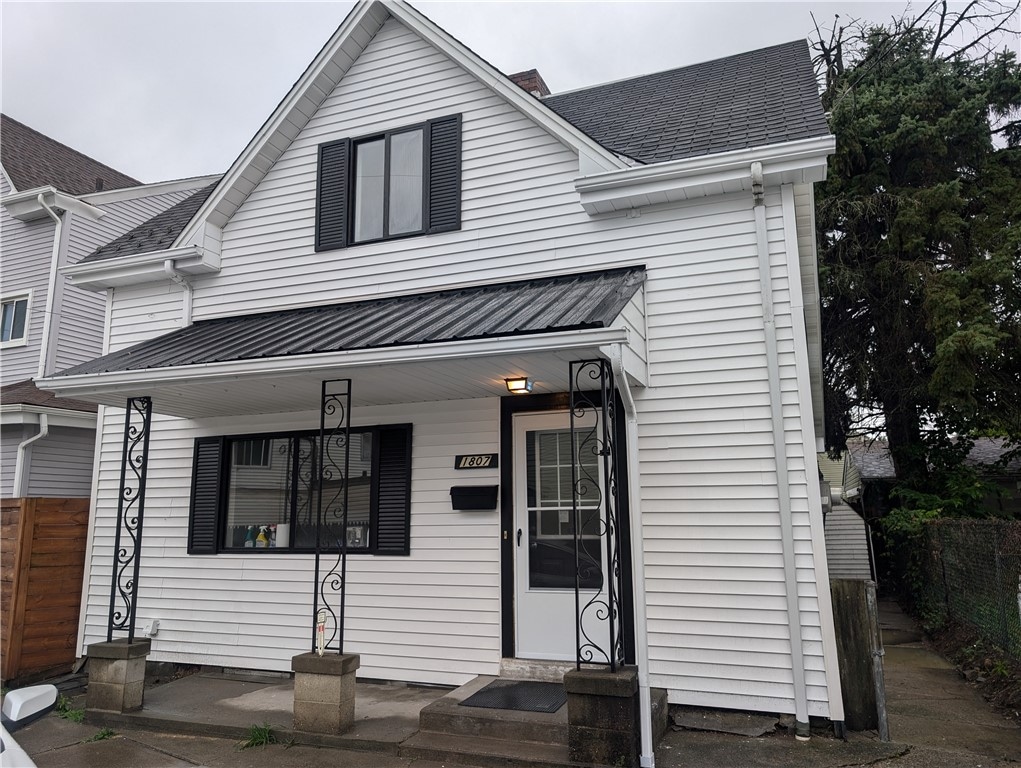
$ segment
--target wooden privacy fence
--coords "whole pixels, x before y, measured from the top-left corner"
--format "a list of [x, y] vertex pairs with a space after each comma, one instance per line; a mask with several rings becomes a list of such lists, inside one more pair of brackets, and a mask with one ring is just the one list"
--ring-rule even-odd
[[89, 499], [35, 498], [17, 498], [0, 500], [0, 602], [2, 609], [0, 640], [2, 647], [2, 679], [7, 682], [73, 663], [75, 658], [89, 512]]

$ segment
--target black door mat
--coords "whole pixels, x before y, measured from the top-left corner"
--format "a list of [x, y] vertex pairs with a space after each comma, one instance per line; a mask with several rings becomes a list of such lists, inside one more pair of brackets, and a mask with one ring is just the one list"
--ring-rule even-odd
[[561, 683], [507, 680], [495, 680], [458, 704], [463, 706], [533, 712], [554, 713], [567, 702], [566, 691]]

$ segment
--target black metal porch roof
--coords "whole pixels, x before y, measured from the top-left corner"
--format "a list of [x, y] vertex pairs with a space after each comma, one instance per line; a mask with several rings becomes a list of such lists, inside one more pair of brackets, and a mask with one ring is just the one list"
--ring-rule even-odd
[[54, 374], [64, 376], [173, 367], [407, 345], [609, 327], [645, 280], [645, 267], [630, 267], [604, 271], [560, 276], [409, 295], [199, 321], [189, 326]]

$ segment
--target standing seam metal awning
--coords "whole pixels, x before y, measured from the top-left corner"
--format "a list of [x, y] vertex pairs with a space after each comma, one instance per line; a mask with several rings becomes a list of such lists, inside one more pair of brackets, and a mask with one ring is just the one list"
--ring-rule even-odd
[[53, 378], [86, 374], [149, 369], [352, 350], [609, 327], [646, 279], [644, 267], [629, 268], [418, 294], [200, 321], [184, 328], [54, 374]]
[[607, 344], [626, 344], [630, 337], [620, 315], [644, 284], [644, 267], [610, 270], [203, 321], [58, 373], [39, 383], [45, 389], [109, 405], [122, 405], [126, 396], [152, 395], [156, 413], [196, 417], [298, 411], [312, 407], [320, 379], [354, 377], [356, 400], [364, 405], [506, 395], [501, 376], [535, 375], [538, 391], [556, 392], [566, 389], [568, 361], [598, 355]]

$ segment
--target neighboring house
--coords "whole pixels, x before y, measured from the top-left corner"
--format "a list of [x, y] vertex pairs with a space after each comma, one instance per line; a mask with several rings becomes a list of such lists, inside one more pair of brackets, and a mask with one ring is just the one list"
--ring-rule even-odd
[[[80, 648], [106, 638], [126, 398], [153, 398], [137, 627], [159, 619], [151, 660], [287, 671], [312, 638], [315, 455], [323, 380], [352, 380], [346, 650], [360, 653], [364, 677], [452, 685], [500, 671], [502, 658], [574, 660], [577, 652], [570, 566], [571, 445], [567, 395], [572, 360], [608, 360], [619, 400], [618, 449], [605, 455], [622, 492], [625, 655], [639, 667], [641, 687], [665, 688], [672, 703], [754, 710], [843, 720], [816, 457], [822, 435], [819, 318], [812, 184], [823, 179], [833, 144], [821, 106], [805, 41], [550, 97], [536, 75], [532, 96], [406, 3], [359, 2], [217, 186], [63, 270], [77, 287], [112, 291], [106, 355], [47, 378], [42, 387], [99, 403], [102, 443]], [[478, 493], [480, 509], [457, 509], [464, 485]], [[276, 531], [274, 548], [246, 547], [256, 533]], [[465, 456], [483, 455], [478, 469], [460, 470]]]
[[844, 460], [831, 460], [824, 452], [818, 455], [819, 466], [825, 483], [830, 487], [831, 507], [825, 515], [825, 535], [830, 579], [874, 579], [870, 550], [869, 533], [866, 523], [859, 513], [843, 501]]
[[36, 388], [33, 380], [103, 354], [107, 295], [69, 285], [59, 268], [76, 263], [85, 255], [210, 183], [214, 177], [145, 185], [43, 135], [4, 114], [0, 118], [0, 219], [2, 258], [2, 321], [0, 343], [0, 413], [2, 420], [0, 495], [4, 498], [36, 497], [87, 498], [91, 495], [97, 405], [53, 396]]
[[[868, 441], [849, 441], [843, 468], [843, 498], [860, 510], [866, 519], [874, 519], [887, 513], [891, 507], [890, 491], [896, 483], [896, 473], [887, 443], [883, 440]], [[995, 486], [995, 491], [986, 498], [985, 506], [994, 515], [1007, 517], [1021, 515], [1021, 455], [1006, 459], [1010, 446], [1001, 438], [977, 438], [964, 463], [977, 469], [984, 478]]]

